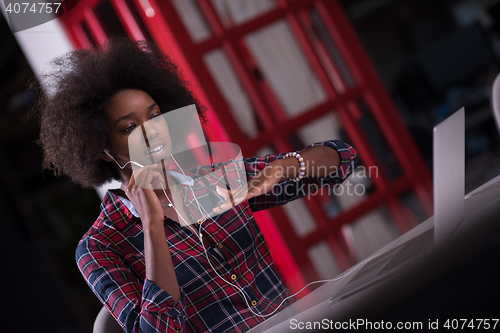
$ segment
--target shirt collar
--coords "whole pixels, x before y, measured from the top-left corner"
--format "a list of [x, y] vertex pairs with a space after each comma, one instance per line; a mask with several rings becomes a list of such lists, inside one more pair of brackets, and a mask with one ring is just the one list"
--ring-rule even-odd
[[191, 177], [175, 171], [169, 170], [166, 171], [178, 182], [183, 185], [187, 185], [191, 186], [194, 184], [194, 180]]
[[130, 212], [134, 217], [139, 218], [139, 215], [135, 209], [132, 204], [128, 199], [123, 197], [119, 195], [117, 195], [117, 196], [128, 209]]

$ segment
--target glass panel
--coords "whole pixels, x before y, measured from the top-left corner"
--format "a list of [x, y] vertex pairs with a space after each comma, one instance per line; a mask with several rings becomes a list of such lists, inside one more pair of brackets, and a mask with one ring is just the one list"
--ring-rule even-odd
[[418, 223], [420, 223], [424, 221], [429, 217], [425, 211], [420, 201], [417, 197], [413, 191], [410, 191], [405, 193], [399, 198], [404, 207], [405, 207], [411, 212]]
[[92, 46], [96, 46], [98, 45], [97, 43], [90, 32], [90, 30], [85, 22], [82, 22], [81, 25], [82, 30], [87, 38], [89, 42]]
[[355, 187], [362, 186], [359, 190], [356, 187], [354, 192], [359, 193], [362, 191], [366, 194], [370, 194], [375, 189], [374, 184], [372, 180], [379, 177], [379, 171], [377, 166], [366, 166], [359, 162], [358, 165], [355, 169], [353, 173], [349, 178], [355, 185]]
[[209, 27], [204, 18], [202, 13], [197, 5], [194, 0], [171, 0], [180, 18], [183, 22], [190, 35], [194, 42], [198, 42], [206, 39], [212, 35], [211, 31]]
[[329, 140], [341, 140], [341, 131], [343, 127], [341, 122], [337, 114], [333, 112], [330, 112], [325, 115], [307, 124], [300, 128], [298, 132], [300, 137], [303, 142], [309, 144]]
[[313, 106], [325, 101], [326, 95], [323, 88], [312, 71], [301, 49], [285, 21], [279, 21], [245, 37], [245, 41], [249, 48], [259, 67], [260, 71], [269, 84], [283, 108], [285, 113], [291, 117], [298, 115]]
[[261, 15], [277, 7], [274, 0], [254, 0], [250, 1], [246, 0], [211, 0], [212, 3], [222, 22], [225, 27], [230, 27], [236, 24], [241, 24]]
[[[315, 31], [318, 38], [322, 41], [324, 46], [329, 54], [337, 69], [339, 73], [330, 71], [327, 70], [331, 80], [335, 87], [339, 91], [344, 91], [343, 87], [339, 83], [337, 77], [336, 79], [337, 74], [340, 74], [343, 80], [348, 87], [351, 87], [355, 84], [354, 79], [341, 54], [331, 36], [328, 32], [320, 16], [317, 12], [313, 7], [309, 12], [310, 18]], [[326, 69], [331, 68], [325, 63], [325, 59], [321, 59]]]
[[225, 53], [222, 50], [218, 49], [204, 55], [204, 61], [213, 77], [221, 93], [225, 98], [229, 106], [235, 120], [238, 124], [241, 130], [249, 137], [254, 137], [259, 131], [255, 116], [254, 110], [250, 100], [242, 87], [238, 78]]
[[336, 111], [330, 111], [330, 112], [302, 126], [298, 131], [297, 135], [290, 136], [291, 141], [300, 143], [297, 149], [302, 149], [309, 144], [329, 140], [339, 140], [348, 144], [352, 142], [345, 131], [342, 123]]
[[261, 148], [257, 151], [257, 155], [255, 156], [261, 157], [265, 157], [265, 156], [270, 154], [274, 154], [276, 153], [274, 149], [270, 146], [266, 146], [262, 148]]
[[[347, 210], [355, 206], [363, 200], [366, 195], [365, 186], [355, 183], [352, 175], [340, 185], [330, 190], [331, 195], [335, 197], [336, 202], [339, 206], [341, 210]], [[358, 172], [356, 168], [355, 173]]]
[[367, 257], [401, 235], [396, 226], [391, 214], [389, 214], [386, 207], [382, 207], [372, 212], [367, 214], [350, 224], [346, 224], [342, 226], [341, 231], [347, 243], [353, 257], [359, 261]]
[[334, 218], [339, 215], [342, 211], [342, 208], [339, 201], [335, 195], [330, 195], [328, 201], [322, 202], [322, 208], [328, 219], [329, 218]]
[[107, 37], [118, 36], [128, 36], [113, 8], [111, 4], [108, 0], [104, 0], [96, 6], [94, 11], [95, 15], [99, 22]]
[[316, 229], [317, 225], [306, 204], [303, 199], [299, 199], [288, 203], [282, 206], [291, 223], [294, 230], [297, 236], [301, 238], [307, 235]]
[[307, 145], [301, 138], [298, 134], [295, 133], [288, 136], [288, 140], [291, 145], [292, 149], [290, 150], [294, 150], [296, 151], [304, 149]]
[[[347, 210], [357, 205], [366, 198], [373, 186], [373, 184], [368, 173], [368, 172], [364, 166], [357, 166], [352, 175], [340, 185], [330, 190], [331, 195], [334, 201], [334, 204], [339, 206], [340, 210]], [[326, 207], [330, 210], [332, 208]]]
[[395, 179], [403, 173], [396, 156], [390, 148], [383, 134], [380, 130], [367, 105], [364, 100], [358, 100], [356, 105], [350, 105], [349, 108], [357, 107], [356, 113], [361, 112], [361, 117], [359, 120], [359, 125], [366, 136], [373, 150], [378, 158], [380, 165], [390, 180]]
[[[369, 192], [372, 186], [370, 178], [371, 173], [363, 166], [359, 164], [350, 177], [340, 187], [324, 189], [322, 193], [328, 193], [331, 199], [323, 203], [322, 208], [328, 217], [334, 217], [339, 214], [342, 210], [348, 209], [359, 203]], [[349, 142], [339, 117], [336, 112], [331, 112], [305, 125], [298, 132], [298, 136], [302, 147], [312, 143], [336, 139], [345, 142]]]
[[125, 0], [126, 3], [129, 9], [133, 16], [135, 21], [139, 27], [144, 37], [147, 41], [153, 41], [153, 40], [149, 32], [139, 14], [138, 11], [137, 7], [133, 4], [132, 0]]
[[331, 279], [341, 273], [341, 270], [327, 242], [323, 241], [316, 244], [308, 249], [308, 256], [312, 263], [320, 279]]

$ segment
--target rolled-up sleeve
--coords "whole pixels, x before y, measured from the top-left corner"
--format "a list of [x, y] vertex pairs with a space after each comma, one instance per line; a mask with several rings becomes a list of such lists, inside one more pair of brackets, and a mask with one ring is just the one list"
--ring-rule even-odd
[[83, 239], [76, 248], [76, 260], [81, 273], [92, 290], [126, 332], [184, 332], [186, 316], [185, 295], [181, 288], [181, 301], [174, 301], [171, 295], [159, 287], [153, 282], [147, 279], [140, 281], [130, 268], [123, 261], [119, 254], [101, 243], [92, 239]]
[[[333, 173], [325, 177], [305, 177], [296, 182], [290, 179], [276, 184], [271, 191], [263, 195], [252, 198], [248, 201], [252, 211], [256, 211], [269, 208], [289, 202], [303, 197], [312, 192], [316, 191], [319, 187], [339, 185], [347, 179], [352, 173], [359, 160], [358, 154], [355, 149], [351, 146], [338, 140], [331, 140], [327, 141], [314, 143], [306, 147], [298, 152], [302, 152], [312, 147], [321, 145], [330, 147], [339, 153], [340, 163], [339, 168]], [[248, 181], [252, 178], [268, 165], [278, 159], [285, 158], [285, 153], [280, 154], [271, 154], [264, 157], [254, 157], [245, 159], [245, 164]]]

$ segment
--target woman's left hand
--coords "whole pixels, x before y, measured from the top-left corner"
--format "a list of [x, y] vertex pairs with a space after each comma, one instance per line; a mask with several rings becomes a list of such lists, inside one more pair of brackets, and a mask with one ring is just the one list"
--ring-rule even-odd
[[280, 161], [283, 160], [276, 160], [262, 169], [259, 173], [243, 186], [234, 191], [233, 191], [217, 186], [217, 192], [222, 196], [228, 199], [220, 205], [213, 209], [214, 212], [218, 214], [222, 213], [239, 204], [252, 198], [269, 192], [273, 187], [276, 184], [283, 180], [284, 171], [284, 167]]

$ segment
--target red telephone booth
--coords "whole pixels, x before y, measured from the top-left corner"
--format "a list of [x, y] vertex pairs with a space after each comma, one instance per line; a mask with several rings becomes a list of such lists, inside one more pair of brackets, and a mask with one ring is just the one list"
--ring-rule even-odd
[[240, 145], [244, 156], [261, 155], [271, 152], [283, 152], [299, 149], [317, 140], [340, 139], [354, 146], [360, 154], [360, 164], [349, 186], [354, 195], [349, 195], [347, 185], [342, 193], [325, 193], [298, 200], [283, 206], [256, 213], [256, 218], [265, 236], [278, 268], [286, 283], [294, 292], [310, 281], [335, 276], [432, 214], [431, 179], [426, 165], [358, 40], [342, 8], [335, 0], [82, 0], [77, 7], [60, 18], [75, 48], [99, 45], [110, 35], [127, 35], [135, 39], [150, 39], [177, 62], [202, 103], [208, 106], [208, 123], [204, 128], [208, 141], [230, 141]]

